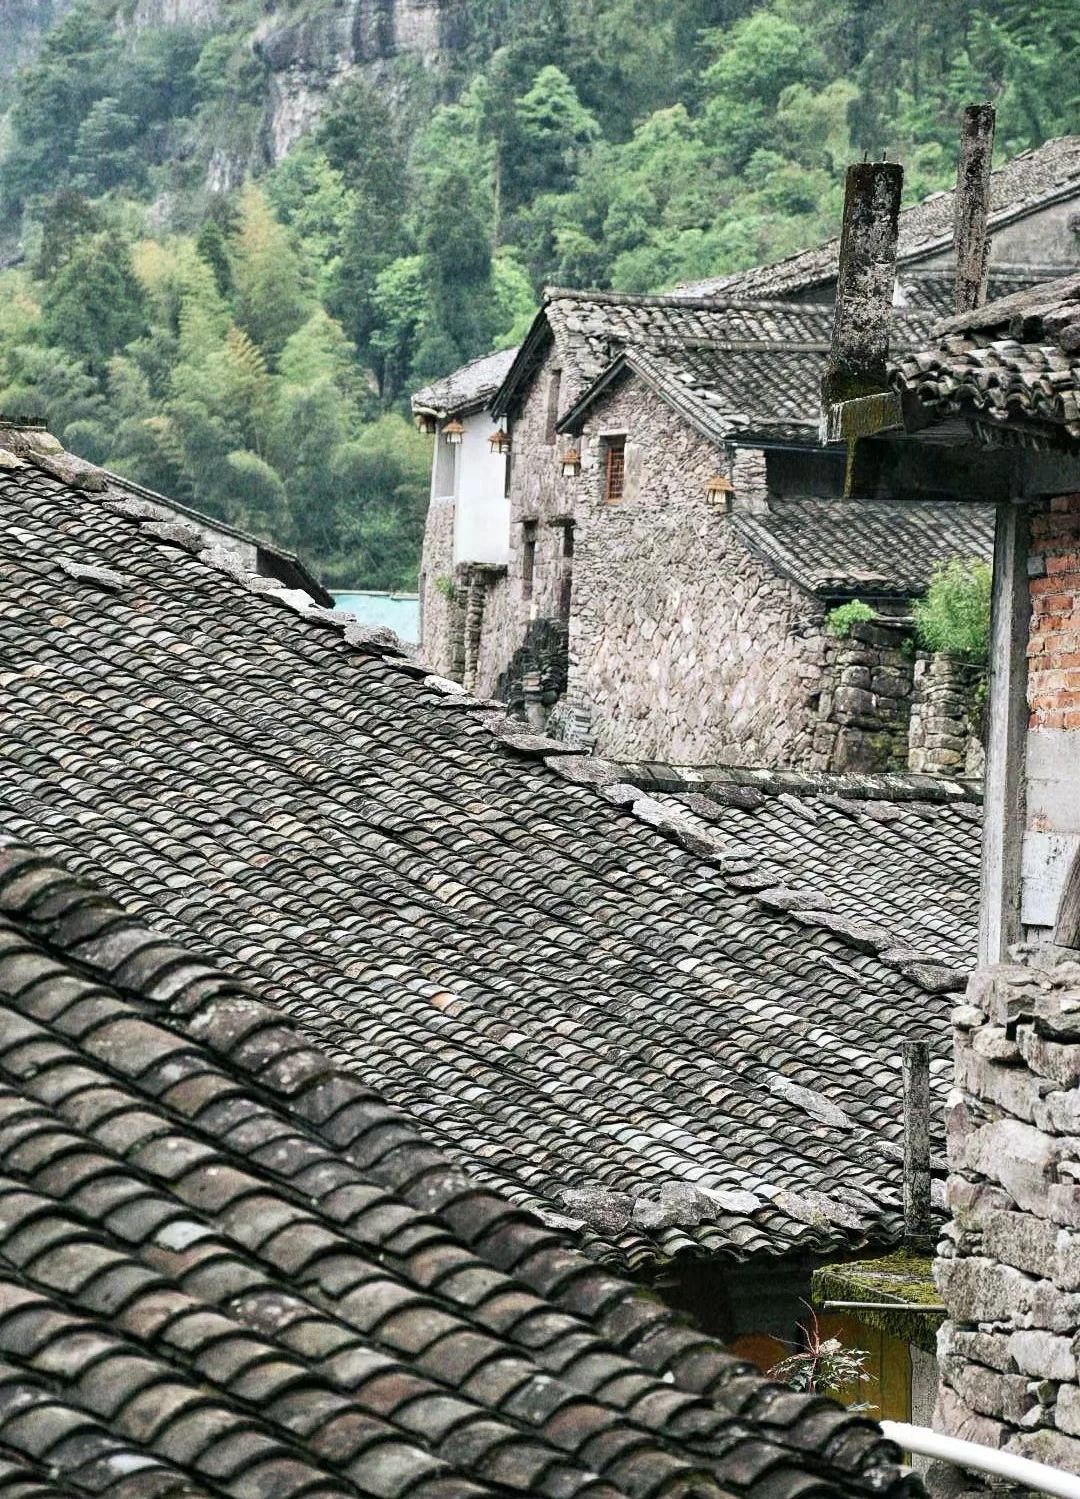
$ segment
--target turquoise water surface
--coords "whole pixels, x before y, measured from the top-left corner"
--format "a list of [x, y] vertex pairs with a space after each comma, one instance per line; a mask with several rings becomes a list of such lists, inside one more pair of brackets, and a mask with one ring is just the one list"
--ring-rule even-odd
[[336, 607], [352, 611], [362, 623], [373, 626], [386, 626], [395, 631], [403, 642], [415, 644], [419, 636], [419, 602], [417, 594], [392, 593], [362, 590], [357, 591], [334, 593]]

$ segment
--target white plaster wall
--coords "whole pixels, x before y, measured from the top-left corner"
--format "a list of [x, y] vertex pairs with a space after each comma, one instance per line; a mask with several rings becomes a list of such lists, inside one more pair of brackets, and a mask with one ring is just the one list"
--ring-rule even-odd
[[[1062, 274], [1080, 266], [1080, 238], [1070, 225], [1080, 207], [1080, 187], [1072, 196], [1019, 219], [1008, 225], [992, 230], [990, 244], [990, 265], [1033, 265], [1061, 268]], [[953, 265], [953, 252], [951, 247], [919, 261], [920, 266], [945, 268]]]
[[458, 453], [454, 549], [454, 565], [477, 562], [492, 564], [506, 564], [510, 556], [510, 500], [505, 494], [505, 457], [490, 450], [489, 439], [496, 426], [492, 418], [486, 411], [463, 418], [465, 431]]

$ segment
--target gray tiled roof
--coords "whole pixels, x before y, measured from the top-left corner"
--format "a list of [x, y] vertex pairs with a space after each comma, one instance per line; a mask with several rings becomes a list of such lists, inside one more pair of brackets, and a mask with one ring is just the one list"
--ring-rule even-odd
[[[990, 231], [1068, 193], [1080, 194], [1080, 135], [1066, 135], [1011, 158], [991, 175]], [[777, 298], [834, 282], [840, 249], [838, 238], [770, 265], [685, 285], [678, 290], [695, 299], [704, 296]], [[899, 224], [898, 259], [900, 266], [950, 247], [953, 231], [954, 194], [952, 190], [935, 193], [901, 212]]]
[[738, 344], [715, 342], [707, 346], [666, 344], [656, 349], [631, 346], [592, 384], [559, 424], [573, 430], [608, 383], [624, 370], [638, 376], [661, 398], [711, 440], [720, 441], [733, 432], [782, 422], [789, 433], [797, 429], [802, 438], [816, 441], [818, 392], [826, 345]]
[[[383, 649], [378, 637], [296, 595], [253, 581], [188, 537], [132, 514], [109, 487], [88, 493], [32, 468], [0, 473], [0, 503], [10, 558], [0, 583], [0, 689], [6, 703], [0, 810], [9, 832], [98, 883], [162, 935], [218, 959], [409, 1115], [477, 1181], [581, 1234], [594, 1252], [640, 1268], [679, 1253], [739, 1256], [836, 1250], [894, 1238], [899, 1230], [900, 1036], [915, 1020], [946, 1043], [948, 1006], [909, 959], [765, 906], [726, 874], [726, 855], [708, 836], [639, 795], [620, 800], [599, 763], [493, 737], [493, 715]], [[773, 1089], [778, 1077], [835, 1104], [834, 1122], [808, 1130], [805, 1110]], [[959, 850], [974, 847], [975, 828], [956, 827]]]
[[[813, 1498], [914, 1493], [895, 1465], [898, 1454], [873, 1423], [824, 1399], [781, 1390], [494, 1195], [477, 1188], [363, 1079], [317, 1045], [264, 993], [125, 910], [106, 895], [0, 831], [0, 1491], [27, 1499], [161, 1499], [182, 1494], [193, 1499], [482, 1499], [530, 1494], [546, 1499]], [[132, 698], [131, 742], [139, 743], [145, 702]], [[192, 880], [206, 867], [191, 841], [187, 863]], [[68, 732], [61, 754], [77, 752], [79, 735]], [[60, 787], [41, 788], [60, 806]]]
[[924, 592], [936, 567], [956, 556], [992, 559], [994, 532], [993, 506], [916, 501], [799, 498], [770, 500], [767, 514], [736, 514], [734, 523], [749, 546], [807, 589], [827, 596], [864, 593], [912, 596]]
[[948, 966], [962, 953], [973, 961], [976, 952], [981, 810], [979, 792], [960, 783], [928, 788], [925, 777], [895, 775], [866, 777], [699, 769], [682, 776], [623, 768], [624, 775], [653, 794], [662, 806], [719, 836], [732, 879], [767, 904], [802, 912], [807, 923], [838, 921], [877, 930], [896, 953], [916, 954]]
[[466, 364], [444, 377], [414, 392], [411, 399], [414, 413], [427, 413], [441, 418], [481, 408], [487, 404], [503, 382], [518, 352], [515, 347], [483, 356]]
[[971, 314], [947, 320], [936, 326], [937, 341], [926, 348], [894, 361], [892, 376], [894, 386], [936, 416], [971, 415], [996, 425], [1018, 420], [1064, 431], [1072, 438], [1080, 438], [1080, 274], [984, 305]]
[[[748, 404], [762, 418], [783, 417], [791, 408], [801, 415], [813, 407], [831, 336], [832, 308], [813, 305], [644, 296], [548, 288], [542, 308], [492, 406], [501, 414], [511, 408], [554, 341], [563, 372], [563, 419], [596, 381], [602, 381], [614, 362], [629, 352], [665, 360], [663, 379], [673, 387], [690, 387], [704, 407], [714, 391], [718, 405], [730, 400], [735, 412], [746, 413]], [[932, 321], [925, 313], [897, 313], [892, 332], [894, 347], [912, 347], [925, 341]]]
[[828, 348], [831, 326], [831, 310], [790, 304], [738, 303], [723, 306], [712, 300], [582, 291], [553, 287], [546, 290], [543, 305], [494, 403], [496, 411], [507, 410], [554, 340], [563, 368], [564, 409], [568, 409], [590, 382], [597, 378], [625, 347], [657, 350], [670, 345], [705, 347], [714, 343]]

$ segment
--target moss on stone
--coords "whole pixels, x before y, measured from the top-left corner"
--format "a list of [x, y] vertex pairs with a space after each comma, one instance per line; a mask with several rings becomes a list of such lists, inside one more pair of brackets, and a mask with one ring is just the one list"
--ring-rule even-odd
[[895, 1302], [895, 1308], [852, 1311], [853, 1315], [868, 1326], [881, 1330], [930, 1352], [935, 1352], [937, 1330], [945, 1317], [941, 1312], [916, 1311], [915, 1307], [940, 1305], [940, 1296], [933, 1282], [931, 1258], [899, 1252], [873, 1260], [825, 1266], [815, 1271], [812, 1280], [812, 1297], [817, 1304], [827, 1301]]

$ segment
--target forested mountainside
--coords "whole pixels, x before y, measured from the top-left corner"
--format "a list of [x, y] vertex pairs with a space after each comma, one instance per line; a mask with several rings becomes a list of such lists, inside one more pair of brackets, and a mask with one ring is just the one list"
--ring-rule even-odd
[[5, 46], [0, 89], [0, 410], [44, 417], [71, 449], [300, 550], [331, 585], [404, 586], [414, 579], [427, 490], [428, 447], [406, 421], [409, 388], [523, 332], [545, 281], [649, 291], [775, 258], [836, 231], [843, 165], [868, 150], [905, 161], [909, 199], [950, 182], [961, 105], [988, 96], [999, 104], [999, 158], [1078, 126], [1080, 47], [1070, 0], [624, 0], [4, 0]]

